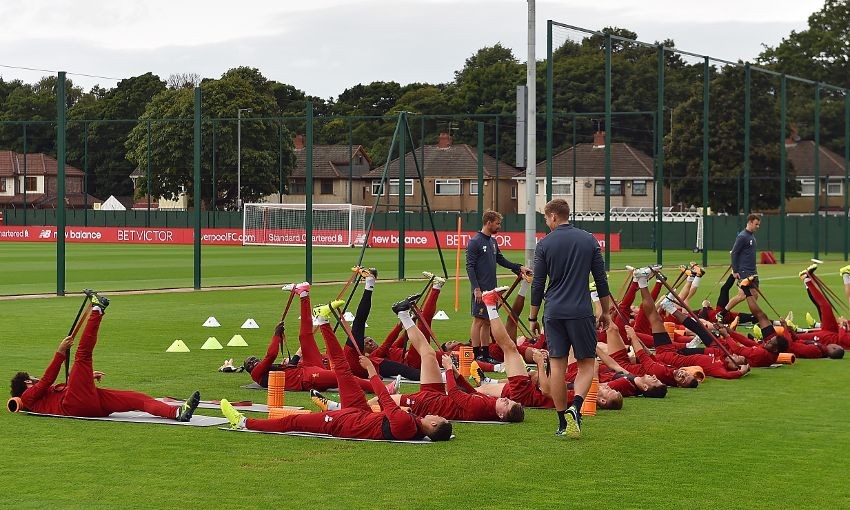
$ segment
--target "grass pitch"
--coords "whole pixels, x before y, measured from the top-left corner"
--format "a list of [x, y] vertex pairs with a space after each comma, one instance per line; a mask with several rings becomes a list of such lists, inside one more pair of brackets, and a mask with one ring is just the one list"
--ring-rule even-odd
[[[212, 428], [192, 428], [50, 419], [0, 413], [0, 438], [6, 455], [0, 473], [10, 508], [198, 507], [407, 508], [537, 508], [569, 505], [578, 508], [850, 508], [850, 492], [844, 483], [845, 427], [850, 421], [847, 360], [802, 360], [794, 366], [756, 370], [739, 381], [710, 380], [696, 390], [672, 389], [664, 400], [629, 398], [621, 411], [605, 411], [586, 419], [581, 441], [555, 439], [553, 411], [528, 410], [525, 423], [502, 426], [456, 424], [454, 441], [427, 445], [372, 444], [228, 433]], [[287, 297], [274, 287], [239, 290], [146, 294], [112, 294], [95, 355], [95, 367], [107, 373], [103, 386], [183, 397], [199, 388], [204, 398], [265, 401], [265, 393], [239, 389], [251, 379], [246, 375], [217, 373], [222, 360], [262, 354]], [[0, 300], [0, 371], [10, 378], [18, 369], [41, 375], [78, 308], [79, 296], [57, 298]], [[149, 283], [169, 264], [146, 250], [142, 256], [114, 255], [139, 264], [134, 280], [121, 279], [126, 269], [111, 268], [110, 246], [93, 246], [90, 253], [73, 254], [77, 265], [69, 269], [69, 283], [101, 289], [135, 288], [126, 281]], [[237, 256], [222, 249], [221, 279], [227, 280], [225, 267], [240, 267], [242, 284], [248, 267], [275, 283], [301, 279], [303, 260], [288, 261], [282, 250], [261, 250], [258, 258], [237, 247]], [[805, 264], [802, 254], [798, 265], [760, 266], [763, 292], [782, 313], [792, 308], [799, 317], [813, 309], [795, 275]], [[390, 303], [421, 288], [420, 282], [379, 282], [367, 332], [381, 338], [395, 322]], [[433, 323], [440, 339], [468, 337], [468, 283], [461, 281], [459, 312], [453, 310], [454, 284], [446, 284], [439, 305], [452, 319]], [[338, 262], [316, 258], [315, 274], [346, 275], [354, 253], [340, 249]], [[199, 350], [208, 336], [216, 336], [224, 345], [235, 332], [244, 335], [250, 347]], [[408, 274], [437, 267], [432, 253], [409, 250]], [[820, 276], [840, 294], [837, 259], [821, 266]], [[312, 301], [317, 305], [336, 297], [340, 285], [314, 286]], [[698, 298], [708, 293], [726, 266], [710, 268]], [[290, 346], [297, 345], [297, 308], [287, 318]], [[164, 351], [177, 338], [183, 339], [193, 352], [173, 355]], [[286, 404], [311, 406], [305, 393], [287, 393]], [[654, 261], [652, 253], [622, 259], [634, 265]], [[248, 316], [260, 323], [260, 330], [238, 329]], [[221, 329], [200, 326], [210, 314], [221, 322]], [[617, 291], [626, 273], [613, 271], [612, 286]], [[4, 275], [21, 279], [17, 261]], [[50, 288], [51, 273], [38, 285]], [[191, 287], [191, 250], [188, 276], [182, 276]], [[280, 267], [301, 268], [286, 274]], [[388, 262], [397, 254], [381, 253]], [[43, 260], [41, 271], [53, 272]]]

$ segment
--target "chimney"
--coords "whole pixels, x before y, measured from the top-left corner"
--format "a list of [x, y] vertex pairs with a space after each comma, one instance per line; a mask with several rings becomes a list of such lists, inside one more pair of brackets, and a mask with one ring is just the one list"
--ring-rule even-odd
[[451, 135], [448, 133], [440, 133], [439, 138], [438, 144], [438, 148], [445, 149], [451, 147], [453, 142]]
[[785, 141], [785, 147], [792, 147], [796, 146], [801, 139], [799, 135], [795, 124], [791, 123], [790, 126], [790, 133], [788, 137]]
[[593, 148], [605, 148], [605, 131], [598, 131], [594, 133], [593, 144]]
[[300, 134], [299, 134], [294, 137], [294, 144], [295, 150], [299, 150], [304, 149], [305, 145], [305, 136]]

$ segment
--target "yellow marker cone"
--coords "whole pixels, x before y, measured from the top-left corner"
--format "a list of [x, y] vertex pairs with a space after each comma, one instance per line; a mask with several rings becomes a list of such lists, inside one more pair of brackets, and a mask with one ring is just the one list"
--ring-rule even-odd
[[210, 350], [223, 349], [223, 347], [218, 340], [214, 337], [209, 337], [200, 349], [205, 350]]
[[190, 352], [190, 350], [186, 344], [181, 340], [177, 339], [171, 345], [165, 352]]
[[227, 346], [231, 347], [236, 346], [248, 346], [247, 342], [244, 339], [240, 334], [235, 334], [230, 340], [227, 344]]

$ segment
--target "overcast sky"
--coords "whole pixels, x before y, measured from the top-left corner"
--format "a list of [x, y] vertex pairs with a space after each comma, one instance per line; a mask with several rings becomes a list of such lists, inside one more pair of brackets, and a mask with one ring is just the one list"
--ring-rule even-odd
[[[377, 81], [444, 83], [453, 80], [453, 74], [476, 49], [500, 42], [524, 62], [527, 56], [527, 2], [522, 0], [247, 0], [139, 0], [31, 0], [0, 3], [0, 65], [25, 67], [122, 79], [151, 71], [164, 79], [173, 73], [196, 73], [204, 77], [218, 77], [229, 68], [243, 65], [257, 68], [268, 78], [293, 85], [313, 96], [334, 97], [352, 85]], [[762, 44], [775, 46], [793, 30], [805, 30], [808, 16], [823, 7], [823, 0], [670, 0], [594, 0], [537, 1], [537, 60], [546, 58], [546, 19], [593, 29], [614, 26], [630, 29], [647, 43], [672, 38], [679, 49], [729, 60], [752, 60], [762, 49]], [[0, 68], [0, 77], [35, 82], [47, 72]], [[110, 89], [116, 80], [69, 75], [73, 82], [87, 89], [96, 84]], [[572, 33], [558, 32], [560, 40]]]

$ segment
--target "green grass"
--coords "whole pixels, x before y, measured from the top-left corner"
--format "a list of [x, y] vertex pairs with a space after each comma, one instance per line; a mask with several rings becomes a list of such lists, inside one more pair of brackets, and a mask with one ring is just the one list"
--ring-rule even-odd
[[[407, 508], [555, 508], [799, 508], [850, 507], [850, 492], [843, 481], [845, 430], [850, 418], [847, 360], [802, 360], [792, 367], [757, 369], [739, 381], [710, 380], [697, 390], [672, 389], [665, 400], [627, 399], [622, 411], [606, 411], [586, 420], [582, 441], [566, 441], [553, 438], [555, 417], [552, 411], [528, 410], [525, 423], [500, 426], [455, 425], [456, 440], [430, 445], [368, 444], [228, 433], [212, 428], [191, 428], [49, 419], [0, 413], [0, 438], [6, 458], [0, 466], [0, 485], [7, 488], [7, 502], [16, 508], [196, 507]], [[251, 399], [264, 403], [265, 393], [238, 388], [250, 379], [244, 374], [221, 374], [216, 371], [224, 358], [262, 353], [286, 300], [278, 288], [152, 294], [113, 294], [95, 354], [96, 367], [107, 374], [104, 386], [182, 397], [199, 388], [205, 398]], [[9, 377], [19, 369], [41, 374], [72, 320], [80, 297], [0, 300], [0, 371]], [[135, 280], [125, 280], [110, 265], [109, 246], [99, 246], [74, 263], [81, 277], [73, 284], [98, 288], [132, 288], [126, 281], [148, 285], [168, 263], [152, 255], [175, 253], [157, 248], [136, 257], [141, 267]], [[226, 281], [226, 267], [238, 268], [241, 280], [251, 271], [280, 283], [303, 275], [303, 261], [286, 262], [281, 249], [258, 249], [249, 259], [221, 249], [220, 278]], [[779, 310], [814, 311], [795, 276], [800, 266], [760, 266], [764, 293]], [[421, 288], [420, 282], [379, 283], [368, 333], [380, 337], [393, 325], [390, 303]], [[467, 338], [467, 282], [461, 282], [461, 311], [453, 312], [454, 285], [447, 284], [440, 305], [452, 319], [433, 323], [440, 339]], [[344, 275], [354, 256], [351, 250], [327, 251], [340, 261], [315, 260], [324, 275]], [[237, 331], [251, 346], [204, 352], [198, 348], [212, 334], [224, 344]], [[426, 252], [409, 251], [408, 274], [435, 266]], [[841, 294], [837, 271], [840, 261], [825, 263], [820, 275]], [[335, 298], [340, 286], [316, 286], [312, 295], [315, 304]], [[4, 259], [4, 277], [21, 278], [22, 262]], [[167, 355], [164, 349], [179, 337], [193, 352]], [[287, 404], [311, 406], [305, 393], [287, 393]], [[286, 326], [295, 345], [298, 310], [291, 310]], [[707, 276], [700, 296], [708, 293], [721, 271], [714, 267]], [[247, 316], [257, 319], [261, 330], [239, 330]], [[224, 325], [216, 330], [200, 326], [212, 314]], [[625, 275], [615, 271], [610, 278], [616, 291]], [[621, 262], [651, 262], [650, 252]], [[205, 249], [209, 259], [216, 260], [216, 250]], [[276, 266], [297, 268], [276, 273]]]

